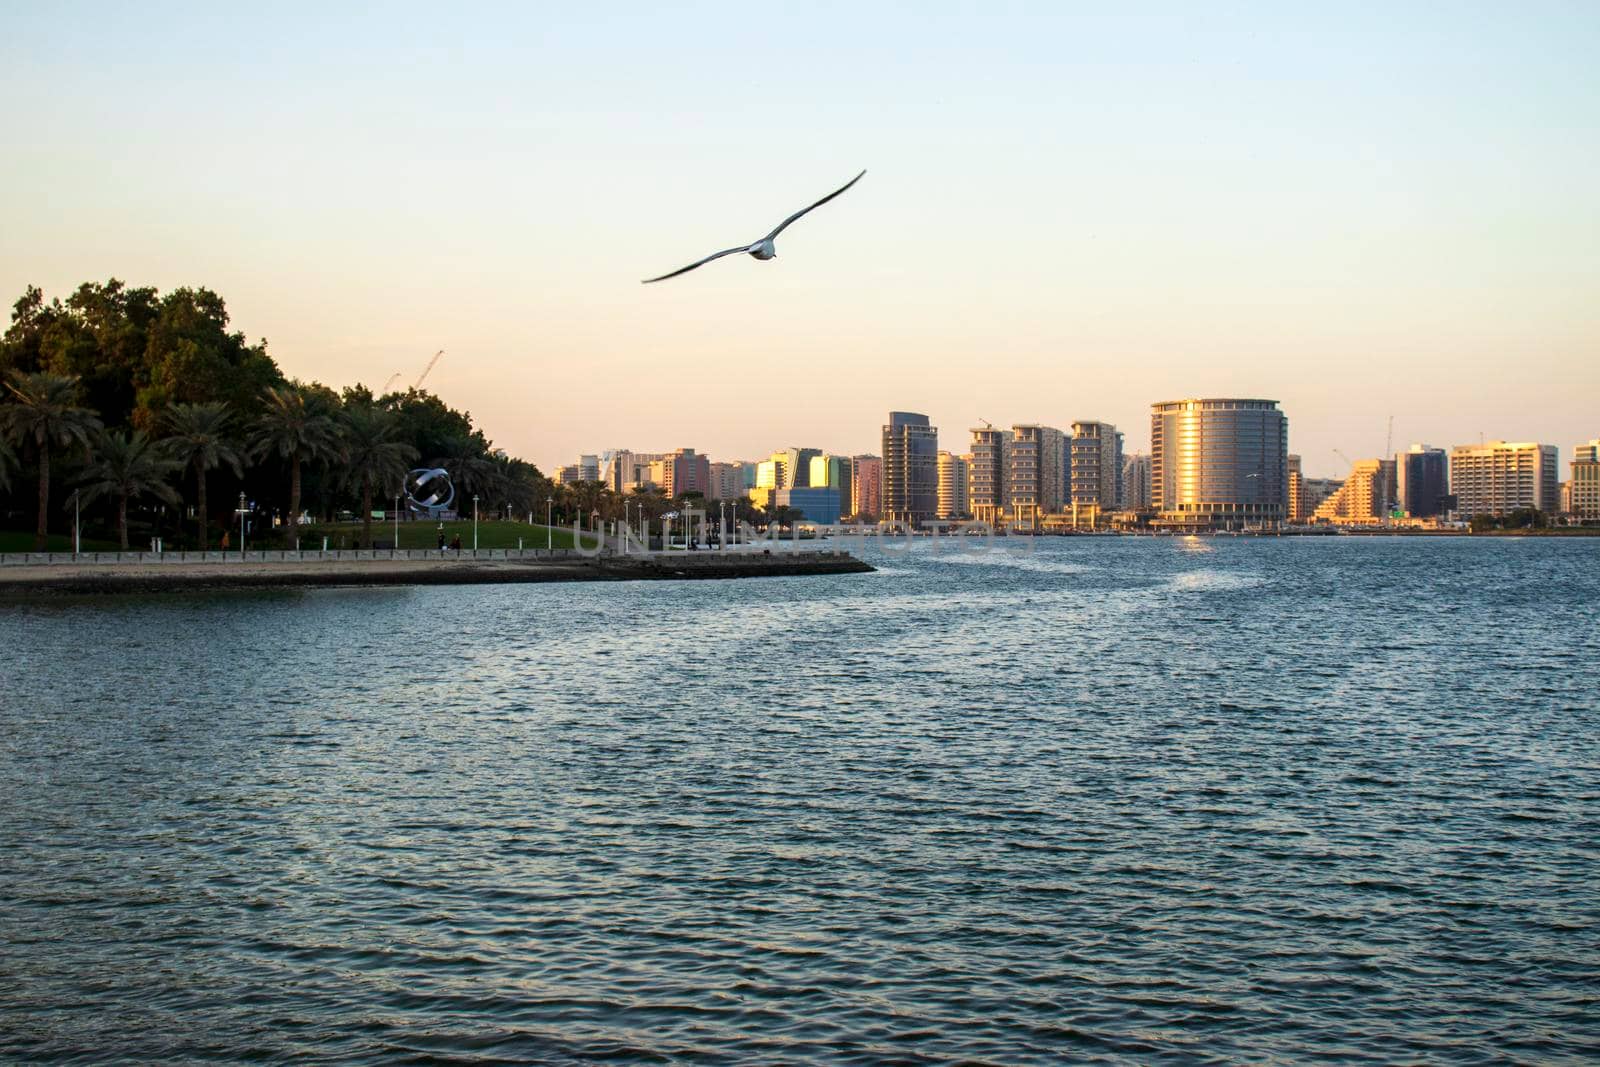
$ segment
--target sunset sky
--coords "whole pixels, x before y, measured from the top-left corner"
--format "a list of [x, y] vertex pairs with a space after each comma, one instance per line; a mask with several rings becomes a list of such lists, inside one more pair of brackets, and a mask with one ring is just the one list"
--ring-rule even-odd
[[[8, 305], [31, 283], [58, 297], [85, 279], [217, 289], [248, 336], [264, 338], [286, 373], [335, 385], [415, 378], [436, 348], [447, 350], [427, 385], [474, 416], [497, 443], [548, 468], [612, 446], [652, 451], [688, 446], [731, 460], [789, 445], [874, 453], [888, 409], [925, 411], [941, 429], [941, 446], [964, 452], [971, 425], [1101, 418], [1125, 429], [1128, 451], [1147, 449], [1150, 402], [1199, 394], [1278, 398], [1309, 475], [1343, 475], [1334, 447], [1355, 458], [1379, 454], [1392, 413], [1396, 446], [1501, 437], [1571, 446], [1600, 432], [1600, 5], [1554, 4], [738, 5], [375, 7], [330, 14], [319, 4], [223, 14], [216, 5], [9, 5], [0, 13], [1, 293]], [[783, 235], [773, 263], [733, 256], [657, 286], [638, 281], [754, 237], [865, 167], [863, 182]]]

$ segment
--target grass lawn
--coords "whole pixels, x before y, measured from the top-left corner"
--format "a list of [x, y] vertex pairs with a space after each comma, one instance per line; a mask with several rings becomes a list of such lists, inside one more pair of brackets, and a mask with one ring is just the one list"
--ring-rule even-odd
[[[554, 528], [513, 521], [480, 521], [478, 525], [478, 547], [484, 549], [516, 549], [520, 538], [524, 549], [544, 549], [548, 546], [558, 549], [574, 547], [571, 528]], [[329, 549], [356, 547], [361, 535], [361, 523], [340, 523], [303, 528], [301, 535], [301, 547], [308, 550], [320, 548], [323, 535], [329, 537]], [[435, 549], [438, 544], [438, 521], [418, 521], [399, 523], [399, 547], [403, 549]], [[459, 534], [463, 549], [473, 548], [473, 523], [469, 520], [443, 522], [446, 543]], [[373, 520], [374, 540], [387, 543], [394, 539], [394, 522]], [[593, 536], [584, 536], [586, 547], [593, 547], [595, 543]]]
[[[0, 530], [0, 552], [13, 553], [24, 553], [34, 551], [34, 533], [30, 531]], [[83, 537], [81, 544], [82, 550], [86, 552], [97, 551], [118, 551], [120, 546], [116, 540], [105, 540]], [[71, 552], [73, 548], [71, 532], [64, 534], [51, 534], [48, 539], [46, 551], [54, 552]]]

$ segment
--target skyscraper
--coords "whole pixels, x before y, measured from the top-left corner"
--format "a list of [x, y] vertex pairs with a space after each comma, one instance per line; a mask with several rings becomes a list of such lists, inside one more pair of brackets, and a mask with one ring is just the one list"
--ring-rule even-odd
[[1319, 504], [1314, 513], [1316, 519], [1358, 522], [1372, 522], [1384, 517], [1388, 502], [1393, 496], [1395, 461], [1383, 459], [1365, 459], [1356, 461], [1349, 476], [1339, 488]]
[[967, 516], [969, 458], [941, 450], [938, 454], [938, 477], [937, 518], [944, 520], [959, 520]]
[[1416, 444], [1396, 457], [1395, 503], [1405, 515], [1415, 518], [1437, 517], [1444, 514], [1448, 488], [1449, 459], [1445, 449]]
[[708, 495], [710, 487], [710, 467], [708, 457], [696, 454], [693, 448], [681, 448], [664, 456], [661, 461], [662, 477], [659, 483], [668, 497], [675, 497], [690, 493]]
[[1301, 456], [1297, 454], [1290, 454], [1286, 457], [1287, 465], [1287, 522], [1300, 523], [1305, 521], [1309, 513], [1306, 502], [1306, 496]]
[[1160, 512], [1159, 525], [1187, 529], [1227, 528], [1284, 521], [1287, 511], [1287, 420], [1272, 399], [1193, 398], [1152, 405], [1152, 505]]
[[973, 428], [968, 476], [968, 511], [975, 520], [995, 526], [1003, 523], [1009, 510], [1010, 501], [1007, 489], [1007, 476], [1013, 435], [1011, 431], [987, 426], [983, 428]]
[[1061, 511], [1066, 495], [1066, 436], [1060, 429], [1034, 424], [1014, 425], [1007, 477], [1011, 521], [1015, 527], [1031, 530], [1041, 529], [1044, 516]]
[[882, 510], [884, 519], [919, 526], [923, 520], [932, 519], [937, 511], [937, 430], [925, 415], [908, 412], [890, 412], [888, 423], [882, 426]]
[[[847, 456], [821, 454], [811, 458], [808, 485], [812, 488], [830, 488], [838, 491], [839, 497], [835, 511], [838, 515], [850, 510], [852, 496], [852, 459]], [[837, 522], [837, 517], [830, 521]]]
[[1571, 499], [1571, 513], [1583, 520], [1600, 520], [1600, 438], [1576, 446], [1571, 467], [1570, 493]]
[[1532, 508], [1551, 514], [1559, 507], [1558, 489], [1557, 450], [1555, 446], [1528, 442], [1512, 443], [1493, 441], [1485, 444], [1455, 446], [1449, 456], [1449, 484], [1460, 518], [1469, 519], [1477, 515], [1500, 516], [1519, 508]]
[[851, 510], [854, 517], [876, 520], [881, 515], [882, 462], [880, 456], [860, 455], [851, 458]]
[[1125, 457], [1123, 474], [1123, 507], [1129, 509], [1144, 509], [1151, 507], [1151, 465], [1149, 456], [1141, 453], [1136, 453]]
[[1095, 421], [1078, 421], [1073, 423], [1070, 445], [1069, 502], [1080, 505], [1095, 505], [1105, 511], [1123, 506], [1123, 464], [1122, 453], [1123, 435], [1111, 424]]

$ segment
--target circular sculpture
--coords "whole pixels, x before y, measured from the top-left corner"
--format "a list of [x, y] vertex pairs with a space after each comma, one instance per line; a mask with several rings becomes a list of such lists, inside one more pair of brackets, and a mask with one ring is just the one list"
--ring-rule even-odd
[[405, 483], [407, 503], [412, 510], [432, 516], [449, 509], [455, 498], [455, 491], [447, 471], [442, 468], [420, 468], [409, 471]]

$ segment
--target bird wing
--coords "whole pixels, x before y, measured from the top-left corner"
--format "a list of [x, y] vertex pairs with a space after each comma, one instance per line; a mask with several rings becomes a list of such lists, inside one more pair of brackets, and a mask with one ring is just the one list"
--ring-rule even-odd
[[864, 170], [843, 186], [827, 196], [790, 216], [766, 236], [763, 240], [770, 241], [776, 238], [783, 230], [806, 214], [837, 197], [858, 182], [867, 171]]
[[678, 270], [653, 278], [643, 280], [642, 284], [647, 284], [671, 278], [685, 273], [713, 260], [735, 253], [746, 252], [751, 248], [749, 244], [736, 247], [717, 252]]

